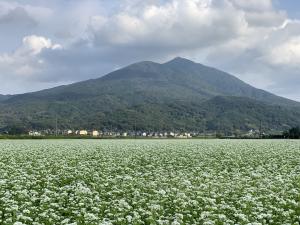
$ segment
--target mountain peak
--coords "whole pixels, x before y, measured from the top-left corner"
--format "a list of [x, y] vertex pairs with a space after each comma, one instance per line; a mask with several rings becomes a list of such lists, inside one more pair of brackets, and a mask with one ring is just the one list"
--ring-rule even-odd
[[190, 63], [194, 64], [194, 62], [188, 59], [180, 57], [175, 57], [175, 58], [165, 63], [166, 64], [192, 64]]
[[124, 68], [135, 69], [143, 69], [141, 70], [145, 69], [159, 66], [160, 64], [150, 61], [143, 61], [135, 63], [134, 63]]

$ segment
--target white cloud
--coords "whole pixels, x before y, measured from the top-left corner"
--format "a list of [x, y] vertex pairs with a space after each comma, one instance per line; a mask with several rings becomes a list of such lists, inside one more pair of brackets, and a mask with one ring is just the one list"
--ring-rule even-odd
[[32, 36], [27, 36], [23, 38], [23, 43], [21, 48], [19, 48], [16, 52], [16, 54], [21, 55], [36, 55], [40, 53], [43, 49], [61, 49], [62, 47], [58, 44], [52, 44], [52, 42], [51, 40], [41, 36], [31, 35]]
[[[17, 49], [13, 53], [9, 54], [8, 53], [0, 55], [0, 71], [4, 74], [10, 74], [10, 78], [13, 82], [17, 79], [23, 79], [27, 76], [35, 75], [41, 71], [41, 65], [43, 61], [40, 57], [40, 53], [44, 50], [48, 49], [49, 50], [55, 50], [63, 48], [57, 44], [52, 44], [51, 40], [41, 36], [31, 35], [32, 36], [27, 36], [23, 38], [22, 45]], [[31, 79], [35, 79], [32, 76]]]
[[244, 10], [245, 10], [264, 11], [273, 9], [273, 5], [272, 0], [230, 0], [234, 5], [239, 7], [240, 8]]
[[291, 38], [282, 44], [280, 44], [272, 49], [270, 51], [267, 56], [266, 56], [269, 63], [277, 65], [288, 65], [292, 67], [300, 67], [300, 36], [299, 36]]
[[285, 21], [286, 17], [285, 13], [283, 12], [276, 12], [272, 11], [260, 12], [254, 11], [256, 12], [246, 12], [245, 14], [245, 18], [249, 25], [260, 27], [267, 27], [265, 28], [275, 27], [281, 24]]
[[214, 7], [212, 1], [206, 0], [175, 0], [161, 5], [149, 5], [141, 8], [137, 11], [128, 9], [107, 17], [101, 16], [95, 16], [91, 18], [90, 29], [90, 34], [93, 38], [93, 41], [98, 45], [110, 44], [111, 45], [126, 45], [147, 46], [161, 48], [168, 48], [173, 47], [178, 49], [182, 48], [195, 48], [210, 45], [229, 40], [238, 35], [242, 34], [248, 26], [242, 12], [235, 10], [230, 4], [225, 2], [221, 7]]

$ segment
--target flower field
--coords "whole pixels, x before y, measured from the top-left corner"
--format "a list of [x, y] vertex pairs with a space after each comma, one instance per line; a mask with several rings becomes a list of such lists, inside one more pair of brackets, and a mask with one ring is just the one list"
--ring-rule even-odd
[[170, 224], [174, 225], [185, 224], [276, 224], [280, 225], [299, 224], [300, 218], [300, 141], [258, 140], [35, 140], [22, 140], [18, 141], [0, 141], [0, 224], [6, 225], [39, 224], [63, 224], [74, 225], [87, 224], [91, 225], [102, 224]]

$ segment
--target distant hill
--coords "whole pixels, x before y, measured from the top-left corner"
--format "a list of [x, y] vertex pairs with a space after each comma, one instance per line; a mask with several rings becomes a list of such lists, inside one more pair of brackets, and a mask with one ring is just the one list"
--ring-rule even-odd
[[162, 64], [147, 61], [133, 64], [99, 78], [31, 93], [11, 96], [10, 98], [0, 101], [0, 127], [12, 126], [14, 123], [28, 128], [43, 129], [54, 127], [55, 118], [58, 118], [60, 128], [69, 128], [133, 130], [135, 126], [138, 130], [167, 130], [222, 131], [227, 132], [254, 129], [258, 128], [262, 124], [265, 130], [281, 130], [300, 124], [300, 103], [287, 99], [253, 87], [231, 75], [216, 69], [199, 64], [183, 58], [176, 58], [166, 63]]

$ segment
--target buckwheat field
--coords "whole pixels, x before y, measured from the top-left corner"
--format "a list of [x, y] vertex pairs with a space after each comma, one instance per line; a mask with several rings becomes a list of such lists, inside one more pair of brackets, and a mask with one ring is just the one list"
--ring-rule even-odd
[[33, 224], [38, 225], [62, 224], [75, 225], [86, 224], [90, 225], [103, 224], [170, 224], [174, 225], [185, 224], [250, 224], [254, 225], [265, 224], [299, 224], [300, 218], [300, 141], [242, 140], [39, 140], [33, 141], [25, 140], [23, 141], [0, 141], [0, 224], [7, 225]]

